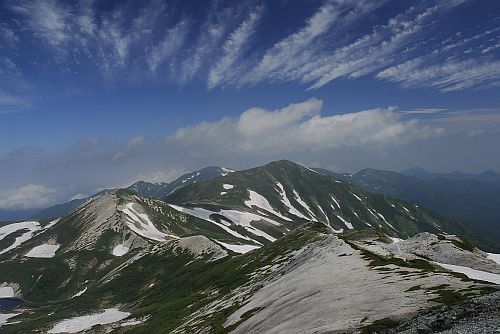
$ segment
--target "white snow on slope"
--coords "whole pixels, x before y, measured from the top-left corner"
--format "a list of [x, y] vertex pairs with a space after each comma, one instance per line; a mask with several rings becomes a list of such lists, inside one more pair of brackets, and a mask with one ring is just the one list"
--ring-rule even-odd
[[173, 204], [169, 204], [169, 206], [176, 210], [195, 217], [210, 222], [219, 227], [228, 233], [238, 238], [246, 240], [252, 240], [248, 237], [244, 236], [233, 230], [229, 228], [230, 224], [222, 220], [221, 219], [222, 224], [216, 221], [211, 219], [210, 216], [215, 213], [220, 214], [219, 212], [213, 212], [209, 210], [201, 208], [187, 208], [179, 206]]
[[331, 196], [332, 200], [335, 202], [336, 206], [340, 209], [340, 205], [338, 200], [332, 195]]
[[89, 315], [75, 317], [68, 319], [62, 321], [56, 324], [48, 333], [52, 334], [59, 333], [77, 333], [89, 329], [93, 326], [99, 324], [108, 324], [112, 323], [117, 322], [124, 319], [130, 315], [130, 313], [121, 311], [115, 308], [107, 308], [103, 312]]
[[60, 247], [62, 245], [58, 244], [44, 244], [37, 246], [32, 249], [25, 255], [26, 257], [35, 258], [51, 258], [55, 256], [56, 252]]
[[85, 288], [78, 292], [70, 298], [72, 299], [80, 296], [87, 291], [87, 287], [85, 287]]
[[217, 240], [213, 240], [216, 242], [227, 249], [233, 251], [237, 253], [244, 254], [252, 250], [259, 248], [259, 246], [251, 245], [238, 245], [225, 243]]
[[221, 167], [222, 172], [221, 175], [224, 176], [229, 175], [227, 174], [235, 172], [234, 170], [227, 168]]
[[279, 189], [279, 193], [281, 196], [281, 200], [284, 205], [288, 208], [288, 212], [300, 218], [302, 218], [308, 220], [310, 219], [304, 215], [293, 206], [289, 200], [282, 184], [278, 182], [276, 185], [277, 185]]
[[122, 244], [119, 244], [113, 248], [112, 254], [115, 256], [116, 256], [120, 257], [124, 255], [128, 252], [130, 248]]
[[50, 228], [60, 221], [60, 218], [56, 219], [50, 222], [42, 228], [45, 230], [49, 229]]
[[229, 190], [234, 188], [234, 185], [228, 184], [223, 184], [223, 187], [225, 190]]
[[398, 243], [404, 240], [396, 237], [393, 237], [389, 236], [389, 237], [392, 241], [392, 243]]
[[255, 206], [265, 210], [280, 218], [289, 221], [293, 221], [289, 218], [284, 216], [279, 212], [274, 209], [270, 204], [266, 198], [254, 191], [250, 190], [248, 190], [249, 194], [249, 200], [245, 201], [244, 204], [250, 208], [252, 208], [252, 206]]
[[375, 218], [376, 218], [377, 220], [381, 218], [377, 216], [370, 208], [366, 207], [367, 211]]
[[362, 202], [362, 199], [357, 195], [353, 193], [352, 194], [353, 196], [361, 202]]
[[13, 244], [6, 248], [0, 251], [0, 255], [1, 254], [5, 253], [19, 246], [26, 241], [33, 237], [34, 233], [42, 229], [39, 222], [33, 221], [26, 221], [22, 222], [10, 224], [0, 227], [0, 241], [6, 237], [11, 234], [24, 229], [28, 230], [20, 236], [16, 238]]
[[229, 228], [231, 224], [223, 220], [220, 223], [210, 217], [210, 215], [217, 214], [225, 217], [237, 225], [242, 226], [248, 231], [256, 235], [261, 236], [270, 241], [275, 241], [275, 238], [260, 230], [252, 226], [250, 222], [263, 220], [274, 225], [280, 225], [280, 224], [270, 219], [252, 213], [233, 210], [223, 210], [216, 212], [201, 208], [187, 208], [171, 204], [168, 205], [176, 210], [209, 222], [219, 227], [228, 233], [238, 238], [250, 241], [253, 241], [260, 244], [260, 242], [243, 235]]
[[133, 207], [133, 203], [128, 203], [123, 211], [126, 215], [127, 221], [126, 223], [129, 228], [136, 233], [148, 239], [162, 242], [166, 241], [165, 237], [171, 237], [169, 238], [179, 239], [179, 237], [174, 235], [162, 233], [157, 229], [146, 214], [142, 214], [136, 211]]
[[300, 195], [295, 189], [293, 192], [296, 200], [301, 206], [305, 208], [310, 215], [310, 217], [314, 219], [315, 215], [314, 214], [311, 210], [309, 206], [308, 206], [306, 202], [304, 202], [300, 196]]
[[488, 253], [487, 254], [487, 258], [491, 260], [492, 260], [498, 264], [500, 264], [500, 254]]
[[221, 210], [219, 213], [226, 217], [232, 221], [236, 224], [244, 227], [248, 231], [254, 234], [265, 238], [270, 241], [274, 242], [277, 239], [260, 230], [251, 225], [251, 222], [256, 221], [263, 220], [270, 223], [274, 225], [282, 225], [268, 218], [265, 218], [255, 214], [247, 212], [242, 212], [234, 210]]
[[392, 229], [396, 230], [393, 225], [388, 222], [382, 214], [377, 212], [377, 215], [381, 218], [382, 218], [385, 223], [389, 225]]
[[447, 264], [437, 262], [433, 262], [436, 264], [444, 268], [454, 272], [462, 273], [469, 277], [469, 278], [474, 279], [485, 281], [497, 284], [500, 284], [500, 274], [496, 274], [483, 271], [477, 270], [467, 267], [455, 265]]
[[226, 192], [221, 192], [220, 195], [222, 196], [228, 193]]
[[353, 228], [352, 224], [347, 221], [342, 217], [338, 215], [336, 215], [338, 219], [339, 219], [345, 224], [348, 229], [353, 229]]
[[8, 286], [3, 286], [5, 287], [0, 287], [0, 298], [10, 298], [14, 297], [14, 290], [12, 287]]
[[323, 209], [319, 204], [318, 207], [318, 208], [322, 213], [326, 219], [326, 220], [329, 224], [330, 221], [328, 217]]
[[22, 313], [0, 313], [0, 327], [2, 327], [2, 325], [6, 324], [8, 320], [9, 319], [18, 315]]

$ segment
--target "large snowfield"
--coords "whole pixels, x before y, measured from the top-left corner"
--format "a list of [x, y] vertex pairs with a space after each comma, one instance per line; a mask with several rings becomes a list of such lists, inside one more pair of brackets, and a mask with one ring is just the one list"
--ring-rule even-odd
[[14, 290], [13, 288], [8, 286], [3, 286], [5, 287], [0, 287], [0, 298], [9, 298], [14, 297]]
[[89, 315], [75, 317], [68, 319], [62, 321], [58, 323], [50, 330], [46, 333], [54, 334], [59, 333], [77, 333], [91, 328], [92, 326], [100, 324], [108, 324], [112, 323], [117, 322], [124, 319], [130, 315], [130, 313], [121, 311], [116, 308], [107, 308], [103, 312]]
[[0, 313], [0, 327], [2, 327], [2, 325], [6, 324], [8, 320], [9, 319], [16, 316], [20, 314], [21, 313]]
[[23, 234], [17, 237], [16, 238], [13, 244], [6, 248], [0, 251], [0, 255], [1, 254], [5, 253], [19, 246], [25, 242], [33, 237], [34, 233], [42, 229], [39, 223], [35, 221], [27, 221], [23, 222], [15, 223], [0, 227], [0, 241], [6, 237], [11, 234], [21, 230], [27, 230]]
[[124, 255], [129, 251], [129, 247], [124, 246], [123, 244], [119, 244], [113, 248], [112, 254], [115, 256], [116, 256], [120, 257]]
[[167, 238], [171, 238], [178, 239], [178, 237], [173, 235], [167, 234], [161, 232], [155, 227], [153, 223], [146, 214], [142, 214], [137, 211], [133, 208], [134, 203], [128, 203], [122, 211], [126, 214], [127, 220], [127, 225], [131, 230], [140, 235], [146, 238], [151, 240], [164, 242]]
[[58, 244], [44, 244], [37, 246], [32, 249], [25, 255], [26, 257], [35, 258], [51, 258], [55, 256], [56, 252], [60, 247], [60, 245]]
[[444, 268], [455, 272], [462, 273], [469, 277], [469, 278], [474, 279], [480, 280], [497, 284], [500, 284], [500, 275], [483, 271], [477, 270], [467, 267], [456, 265], [446, 264], [435, 262], [435, 263]]
[[228, 249], [237, 253], [243, 254], [255, 249], [259, 248], [258, 246], [250, 245], [240, 245], [230, 244], [219, 241], [216, 240], [217, 243]]

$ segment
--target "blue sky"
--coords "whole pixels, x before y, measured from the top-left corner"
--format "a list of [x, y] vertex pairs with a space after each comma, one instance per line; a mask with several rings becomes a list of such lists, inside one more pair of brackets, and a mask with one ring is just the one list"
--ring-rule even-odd
[[327, 0], [225, 1], [76, 1], [0, 1], [0, 209], [39, 207], [89, 194], [101, 188], [123, 186], [138, 179], [166, 181], [186, 171], [213, 164], [244, 168], [286, 157], [312, 166], [354, 171], [367, 167], [400, 170], [418, 165], [436, 171], [462, 170], [475, 172], [488, 169], [500, 170], [500, 157], [498, 153], [500, 114], [500, 2], [492, 0], [392, 1]]

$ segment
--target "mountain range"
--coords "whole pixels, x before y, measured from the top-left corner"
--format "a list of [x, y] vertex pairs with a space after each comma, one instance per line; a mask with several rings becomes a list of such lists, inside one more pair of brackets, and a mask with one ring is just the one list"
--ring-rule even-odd
[[428, 171], [421, 167], [414, 167], [403, 171], [402, 170], [401, 174], [415, 177], [423, 179], [430, 180], [438, 178], [444, 178], [458, 180], [475, 180], [480, 182], [491, 183], [500, 183], [500, 174], [492, 170], [484, 171], [478, 174], [469, 173], [465, 173], [460, 171], [456, 171], [447, 173], [433, 173]]
[[367, 191], [386, 195], [407, 200], [430, 209], [444, 216], [455, 220], [462, 221], [473, 227], [480, 232], [493, 238], [500, 239], [500, 210], [500, 183], [490, 182], [482, 182], [472, 179], [456, 179], [441, 177], [423, 179], [389, 171], [373, 169], [364, 169], [354, 174], [341, 174], [322, 169], [317, 169], [318, 172], [336, 177], [359, 187]]
[[[425, 330], [432, 332], [458, 326], [461, 319], [482, 316], [482, 304], [500, 300], [500, 256], [483, 250], [499, 252], [498, 244], [484, 238], [468, 225], [444, 217], [419, 205], [387, 195], [368, 192], [340, 177], [323, 174], [288, 161], [276, 161], [263, 166], [237, 172], [211, 167], [205, 174], [202, 170], [182, 176], [174, 185], [137, 183], [128, 188], [108, 190], [86, 199], [61, 216], [13, 223], [0, 227], [0, 297], [21, 299], [23, 304], [0, 315], [1, 333], [74, 333], [84, 331], [94, 333], [278, 333], [377, 332], [412, 329], [418, 315], [426, 315]], [[472, 298], [478, 306], [443, 324], [442, 315]], [[437, 306], [441, 308], [441, 318], [433, 315]]]

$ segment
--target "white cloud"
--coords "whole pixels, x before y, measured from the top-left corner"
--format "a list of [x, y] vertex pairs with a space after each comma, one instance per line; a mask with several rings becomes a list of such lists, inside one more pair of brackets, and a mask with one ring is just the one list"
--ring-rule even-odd
[[4, 92], [0, 89], [0, 107], [8, 107], [25, 108], [29, 108], [31, 105], [30, 101], [24, 98]]
[[500, 84], [500, 61], [480, 61], [476, 60], [456, 61], [452, 61], [442, 64], [427, 64], [424, 58], [416, 58], [388, 68], [377, 74], [377, 78], [399, 83], [407, 87], [433, 87], [442, 92], [448, 92], [461, 90], [469, 88], [476, 88], [487, 87]]
[[255, 32], [255, 28], [261, 17], [262, 13], [262, 8], [258, 8], [250, 13], [249, 17], [239, 25], [237, 29], [232, 32], [222, 47], [223, 51], [222, 57], [211, 68], [208, 75], [208, 87], [213, 88], [230, 80], [233, 79], [237, 72], [235, 67], [242, 56], [245, 47], [249, 40]]
[[176, 80], [182, 84], [189, 82], [195, 77], [204, 64], [208, 63], [211, 55], [217, 48], [220, 45], [230, 26], [234, 16], [234, 9], [228, 8], [218, 11], [217, 4], [208, 15], [207, 19], [200, 27], [200, 31], [196, 41], [192, 47], [188, 51], [187, 55], [180, 65], [180, 72]]
[[42, 38], [48, 43], [53, 46], [59, 46], [66, 42], [70, 39], [70, 27], [69, 22], [72, 16], [65, 8], [60, 6], [56, 1], [46, 0], [47, 1], [38, 0], [33, 1], [18, 1], [12, 8], [13, 10], [24, 15], [28, 18], [27, 22], [30, 28], [34, 33]]
[[58, 193], [58, 189], [39, 184], [29, 184], [18, 188], [0, 191], [0, 209], [28, 209], [41, 208], [54, 202], [55, 199], [59, 197]]
[[184, 169], [180, 169], [174, 168], [175, 169], [162, 170], [158, 170], [146, 173], [139, 174], [130, 184], [134, 183], [135, 181], [140, 180], [156, 183], [165, 182], [170, 182], [174, 180], [183, 174], [187, 173], [188, 171]]
[[437, 7], [428, 8], [420, 12], [412, 7], [407, 12], [390, 19], [387, 25], [380, 27], [375, 27], [373, 32], [362, 37], [350, 44], [336, 50], [333, 54], [318, 58], [312, 66], [312, 70], [305, 72], [306, 68], [303, 71], [302, 81], [313, 83], [310, 89], [317, 89], [336, 79], [343, 77], [356, 78], [370, 73], [394, 61], [394, 56], [400, 52], [412, 42], [414, 35], [422, 30], [425, 22], [429, 21], [437, 11]]
[[136, 136], [131, 139], [121, 148], [113, 155], [112, 160], [115, 162], [119, 161], [119, 160], [128, 156], [132, 153], [136, 151], [141, 147], [143, 146], [144, 142], [144, 136], [140, 135], [142, 136]]
[[258, 108], [252, 108], [242, 113], [239, 118], [225, 118], [216, 122], [205, 122], [192, 126], [179, 129], [176, 134], [166, 139], [170, 144], [174, 143], [188, 148], [198, 154], [213, 154], [217, 152], [234, 153], [264, 153], [302, 152], [307, 151], [313, 152], [350, 147], [378, 147], [388, 145], [398, 145], [412, 140], [416, 138], [424, 138], [442, 134], [443, 129], [430, 127], [421, 124], [416, 120], [403, 120], [393, 107], [385, 109], [374, 109], [351, 113], [329, 116], [320, 115], [323, 103], [317, 99], [311, 99], [301, 103], [291, 104], [284, 108], [272, 111]]
[[173, 27], [167, 30], [163, 39], [160, 43], [152, 48], [150, 52], [148, 52], [147, 59], [150, 71], [155, 74], [157, 69], [163, 62], [173, 57], [183, 46], [186, 41], [186, 37], [189, 30], [189, 23], [185, 20], [178, 23]]
[[268, 78], [269, 74], [275, 72], [285, 65], [300, 53], [308, 49], [317, 38], [328, 31], [339, 14], [335, 6], [329, 3], [327, 3], [319, 8], [315, 14], [309, 18], [305, 26], [297, 32], [286, 37], [277, 43], [270, 49], [266, 52], [259, 63], [252, 72], [242, 79], [242, 83], [254, 83]]

